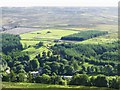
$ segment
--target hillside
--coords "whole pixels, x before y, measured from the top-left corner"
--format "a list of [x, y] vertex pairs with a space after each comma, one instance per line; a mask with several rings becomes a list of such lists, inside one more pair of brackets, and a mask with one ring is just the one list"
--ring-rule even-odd
[[115, 7], [105, 7], [107, 8], [101, 7], [66, 7], [29, 7], [31, 8], [23, 7], [13, 7], [9, 8], [7, 7], [3, 7], [2, 10], [2, 18], [3, 30], [8, 30], [13, 29], [19, 27], [24, 30], [24, 28], [30, 28], [34, 30], [35, 27], [35, 29], [52, 28], [61, 28], [65, 29], [78, 28], [93, 28], [98, 26], [99, 25], [110, 25], [111, 28], [111, 25], [117, 25], [117, 8]]
[[73, 88], [89, 90], [93, 89], [104, 90], [111, 90], [120, 88], [120, 74], [119, 45], [117, 19], [117, 8], [111, 7], [62, 7], [28, 7], [30, 8], [24, 7], [10, 7], [12, 8], [3, 7], [3, 25], [1, 29], [2, 37], [1, 43], [3, 51], [0, 54], [1, 60], [0, 64], [1, 68], [0, 72], [2, 76], [3, 85], [5, 89], [10, 88], [14, 89], [15, 88], [20, 88], [20, 89], [24, 88], [28, 89], [32, 87], [35, 89], [35, 87], [41, 88], [39, 87], [43, 85], [43, 88], [49, 86], [48, 88]]

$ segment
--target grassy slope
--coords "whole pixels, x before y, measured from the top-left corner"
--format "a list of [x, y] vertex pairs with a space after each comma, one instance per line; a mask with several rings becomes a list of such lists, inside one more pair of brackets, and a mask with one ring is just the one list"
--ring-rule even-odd
[[31, 47], [27, 49], [23, 50], [23, 52], [28, 52], [29, 56], [30, 54], [30, 59], [32, 59], [38, 54], [44, 51], [48, 52], [46, 51], [50, 50], [48, 49], [47, 48], [43, 46], [44, 47], [37, 48], [37, 49], [33, 47]]
[[100, 24], [102, 25], [97, 25], [96, 28], [95, 26], [93, 30], [99, 30], [103, 31], [107, 31], [110, 33], [108, 35], [102, 36], [97, 37], [93, 38], [80, 42], [77, 43], [84, 44], [99, 44], [110, 43], [115, 41], [118, 40], [118, 25], [104, 25]]
[[118, 39], [118, 34], [116, 33], [112, 33], [114, 34], [110, 34], [103, 36], [101, 36], [93, 38], [80, 42], [77, 43], [79, 44], [98, 44], [111, 43], [118, 40], [117, 37]]
[[[49, 49], [48, 50], [47, 45], [53, 44], [52, 45], [54, 44], [53, 40], [58, 39], [59, 39], [63, 36], [69, 35], [70, 34], [77, 33], [77, 31], [69, 30], [54, 29], [48, 29], [44, 30], [40, 30], [36, 31], [23, 34], [20, 35], [22, 40], [21, 41], [22, 44], [24, 48], [25, 45], [29, 46], [30, 45], [32, 46], [22, 51], [24, 52], [28, 52], [30, 56], [31, 59], [33, 59], [36, 55], [37, 54], [42, 52], [45, 51], [47, 52]], [[42, 41], [45, 43], [45, 46], [43, 46], [39, 48], [36, 49], [34, 46], [39, 42]], [[46, 33], [49, 31], [50, 31], [50, 33]]]
[[[19, 90], [17, 89], [22, 90], [43, 90], [47, 89], [52, 90], [60, 90], [69, 89], [74, 90], [72, 89], [79, 90], [113, 90], [115, 89], [105, 88], [92, 87], [84, 86], [70, 86], [64, 85], [66, 86], [62, 85], [54, 85], [44, 84], [30, 83], [19, 83], [7, 82], [3, 82], [2, 85], [3, 89], [1, 90]], [[10, 89], [11, 87], [13, 89]], [[7, 89], [8, 87], [9, 89]]]

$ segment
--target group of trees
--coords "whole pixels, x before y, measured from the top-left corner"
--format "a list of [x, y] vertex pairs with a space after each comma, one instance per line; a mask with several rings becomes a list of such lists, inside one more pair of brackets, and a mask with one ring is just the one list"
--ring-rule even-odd
[[[15, 73], [26, 72], [30, 70], [29, 67], [29, 63], [28, 63], [30, 59], [28, 54], [24, 52], [18, 51], [13, 51], [9, 53], [7, 54], [9, 55], [2, 54], [2, 61], [3, 61], [7, 64], [5, 65], [11, 69], [9, 70], [13, 70]], [[8, 68], [6, 68], [2, 71], [4, 71]], [[3, 66], [4, 68], [4, 65]]]
[[80, 86], [78, 85], [86, 86], [90, 86], [105, 87], [119, 89], [120, 87], [120, 77], [116, 76], [112, 77], [113, 78], [109, 77], [102, 75], [93, 76], [89, 76], [86, 74], [77, 74], [77, 73], [70, 78], [65, 78], [67, 77], [57, 75], [53, 73], [51, 76], [46, 74], [39, 75], [35, 77], [33, 77], [33, 75], [29, 73], [28, 74], [20, 73], [18, 75], [14, 75], [16, 74], [12, 72], [12, 73], [8, 75], [4, 75], [2, 80], [5, 81], [20, 82], [26, 82], [37, 83], [48, 84], [52, 84], [67, 85], [75, 85]]
[[[119, 67], [119, 61], [118, 56], [119, 56], [117, 52], [118, 48], [118, 43], [116, 42], [113, 43], [104, 45], [96, 45], [78, 44], [55, 44], [52, 48], [51, 46], [51, 51], [46, 52], [46, 51], [43, 52], [37, 55], [36, 56], [33, 60], [30, 60], [29, 56], [27, 52], [23, 52], [19, 50], [13, 50], [10, 52], [4, 53], [2, 59], [4, 67], [3, 72], [7, 66], [16, 73], [27, 72], [27, 73], [30, 71], [35, 71], [39, 70], [40, 67], [41, 69], [41, 74], [46, 74], [51, 75], [54, 73], [56, 73], [58, 75], [72, 75], [76, 73], [77, 72], [81, 74], [85, 73], [90, 74], [96, 74], [115, 75], [119, 75], [120, 70]], [[44, 43], [40, 42], [36, 45], [38, 46], [42, 46], [43, 44]], [[92, 66], [86, 66], [85, 63], [88, 63], [94, 65]], [[13, 42], [14, 44], [14, 41]]]
[[2, 43], [2, 51], [7, 54], [7, 52], [10, 52], [14, 49], [22, 50], [22, 44], [20, 42], [20, 38], [21, 40], [20, 36], [16, 35], [8, 34], [2, 34], [2, 41], [1, 39]]
[[[68, 62], [72, 61], [73, 58], [77, 63], [79, 62], [83, 64], [79, 64], [80, 67], [80, 65], [84, 66], [84, 62], [85, 63], [93, 64], [92, 68], [94, 68], [94, 73], [99, 73], [107, 75], [118, 75], [119, 71], [118, 72], [117, 67], [119, 63], [119, 59], [118, 46], [118, 42], [114, 42], [114, 43], [103, 45], [99, 44], [101, 45], [96, 45], [80, 44], [57, 44], [54, 46], [52, 48], [55, 53], [59, 53], [61, 57], [67, 60], [68, 60]], [[103, 65], [104, 70], [100, 69], [102, 68]], [[108, 69], [105, 70], [106, 66]], [[86, 71], [87, 73], [89, 72], [87, 71]], [[85, 68], [87, 68], [86, 66]]]
[[[103, 76], [91, 77], [91, 75], [93, 76], [97, 75], [102, 74], [109, 76], [113, 76], [117, 75], [120, 76], [120, 65], [119, 61], [118, 48], [119, 50], [118, 42], [114, 42], [109, 44], [103, 44], [94, 45], [84, 44], [55, 44], [55, 45], [51, 47], [49, 51], [44, 51], [38, 54], [37, 54], [35, 58], [31, 60], [28, 53], [22, 51], [22, 45], [20, 42], [20, 37], [15, 35], [3, 34], [3, 51], [2, 55], [0, 55], [2, 62], [2, 67], [1, 71], [3, 74], [3, 81], [7, 81], [26, 82], [32, 82], [50, 84], [60, 84], [65, 85], [66, 83], [72, 85], [86, 85], [90, 86], [107, 87], [116, 88], [120, 85], [119, 81], [117, 77], [112, 79], [107, 79], [107, 77]], [[31, 73], [30, 72], [34, 71], [39, 71], [39, 76], [38, 74], [35, 78]], [[36, 44], [36, 48], [40, 47], [44, 44], [42, 42], [38, 42], [40, 43]], [[68, 80], [60, 76], [69, 76], [73, 76], [72, 78]], [[6, 70], [10, 70], [10, 74], [8, 71]], [[103, 82], [104, 83], [99, 83], [99, 82]]]
[[81, 41], [91, 38], [98, 37], [99, 36], [108, 34], [108, 32], [106, 31], [100, 31], [94, 30], [90, 30], [88, 31], [82, 31], [78, 33], [66, 36], [62, 37], [61, 40], [70, 40], [77, 41]]
[[39, 74], [41, 75], [43, 74], [47, 74], [51, 76], [54, 73], [58, 75], [69, 75], [71, 76], [75, 74], [76, 73], [83, 74], [85, 73], [91, 75], [103, 74], [106, 75], [119, 75], [120, 69], [120, 64], [111, 65], [108, 63], [104, 65], [99, 65], [85, 66], [85, 63], [89, 63], [94, 64], [94, 63], [91, 62], [91, 60], [88, 62], [89, 58], [83, 56], [79, 58], [78, 58], [71, 56], [67, 56], [65, 57], [50, 51], [46, 52], [45, 51], [40, 54], [39, 54], [32, 60], [31, 61], [28, 54], [24, 52], [25, 53], [18, 51], [14, 51], [10, 53], [8, 53], [8, 55], [3, 54], [3, 58], [2, 59], [4, 62], [4, 66], [9, 67], [13, 72], [17, 74], [22, 73], [29, 73], [29, 71], [37, 71], [41, 70]]
[[94, 76], [90, 77], [88, 75], [84, 74], [80, 75], [82, 74], [76, 74], [71, 78], [70, 83], [72, 85], [81, 85], [90, 86], [105, 87], [113, 88], [118, 89], [120, 88], [120, 78], [119, 77], [109, 78], [103, 75]]

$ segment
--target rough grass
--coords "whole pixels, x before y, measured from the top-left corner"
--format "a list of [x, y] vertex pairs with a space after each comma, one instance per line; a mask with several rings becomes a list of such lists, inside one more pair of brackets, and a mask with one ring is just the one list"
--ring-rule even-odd
[[97, 25], [95, 28], [95, 29], [103, 31], [107, 31], [111, 33], [114, 33], [118, 31], [118, 25], [111, 25], [99, 24], [101, 25]]

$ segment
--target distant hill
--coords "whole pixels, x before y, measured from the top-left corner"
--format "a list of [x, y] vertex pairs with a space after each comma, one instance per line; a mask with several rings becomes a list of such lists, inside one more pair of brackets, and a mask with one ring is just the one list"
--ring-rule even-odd
[[30, 27], [48, 28], [53, 27], [59, 28], [82, 27], [94, 27], [99, 24], [107, 24], [112, 25], [117, 24], [117, 7], [10, 7], [2, 7], [2, 13], [3, 27], [6, 26], [10, 26], [15, 27], [13, 26], [19, 27], [17, 26]]

